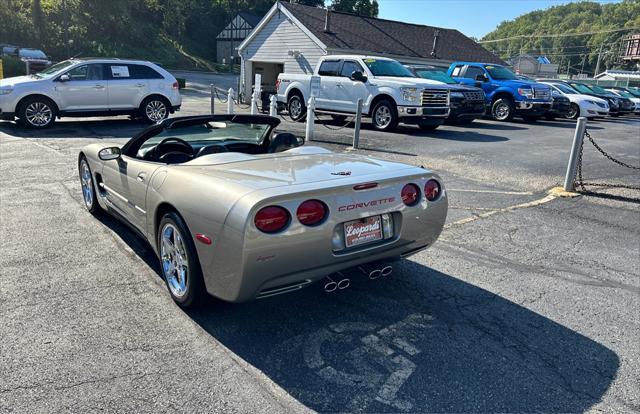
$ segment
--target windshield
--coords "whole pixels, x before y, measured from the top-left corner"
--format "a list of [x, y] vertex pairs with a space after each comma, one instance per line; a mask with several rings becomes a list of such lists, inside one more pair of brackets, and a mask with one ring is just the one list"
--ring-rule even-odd
[[397, 61], [393, 60], [379, 59], [375, 59], [369, 58], [364, 60], [365, 63], [374, 76], [403, 77], [417, 77], [404, 66]]
[[635, 98], [635, 96], [631, 93], [627, 91], [623, 90], [614, 90], [614, 93], [616, 93], [626, 98]]
[[45, 53], [39, 50], [35, 49], [20, 49], [19, 52], [19, 56], [24, 58], [37, 59], [47, 59], [47, 57]]
[[151, 149], [165, 139], [171, 137], [178, 138], [185, 141], [196, 149], [212, 143], [235, 141], [246, 142], [257, 145], [262, 143], [266, 133], [270, 128], [270, 124], [252, 124], [234, 123], [230, 121], [216, 121], [214, 122], [206, 122], [194, 125], [190, 124], [183, 126], [175, 125], [169, 129], [163, 129], [156, 135], [151, 137], [143, 143], [138, 151], [137, 156], [141, 158]]
[[503, 66], [485, 65], [485, 68], [489, 73], [492, 78], [496, 80], [518, 80], [517, 76], [511, 71]]
[[640, 90], [629, 89], [628, 92], [634, 96], [635, 97], [640, 97]]
[[569, 86], [564, 84], [553, 84], [553, 86], [557, 88], [557, 89], [566, 94], [577, 94], [577, 91]]
[[599, 94], [611, 96], [614, 95], [614, 94], [608, 91], [597, 85], [591, 85], [590, 88], [594, 91]]
[[571, 85], [578, 91], [582, 93], [589, 94], [593, 94], [594, 92], [593, 90], [586, 86], [587, 85], [581, 84], [576, 83]]
[[54, 75], [59, 72], [67, 68], [76, 63], [77, 62], [75, 62], [71, 60], [67, 60], [67, 61], [60, 62], [51, 66], [43, 71], [39, 72], [34, 75], [41, 77], [48, 77]]
[[418, 77], [431, 80], [438, 81], [448, 84], [455, 84], [457, 83], [454, 79], [447, 75], [445, 71], [434, 68], [416, 68], [415, 71]]

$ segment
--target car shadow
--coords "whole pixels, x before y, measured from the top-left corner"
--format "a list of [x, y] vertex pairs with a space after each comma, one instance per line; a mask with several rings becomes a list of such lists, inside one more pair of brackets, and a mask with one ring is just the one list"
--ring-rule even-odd
[[67, 139], [74, 138], [130, 138], [136, 134], [149, 126], [149, 124], [139, 121], [127, 119], [106, 119], [102, 120], [74, 120], [70, 121], [62, 120], [57, 122], [50, 128], [39, 130], [27, 128], [14, 122], [0, 122], [0, 131], [10, 136], [24, 138], [41, 138], [48, 139], [63, 138]]
[[466, 128], [487, 129], [508, 131], [527, 130], [528, 128], [515, 125], [511, 123], [503, 122], [483, 122], [480, 120], [475, 120], [474, 122], [466, 124], [460, 124], [452, 125], [461, 128]]
[[[621, 361], [612, 350], [529, 309], [456, 277], [408, 260], [396, 261], [392, 277], [370, 280], [363, 275], [352, 275], [351, 288], [331, 294], [323, 292], [319, 283], [297, 292], [241, 304], [231, 304], [212, 299], [204, 306], [186, 312], [197, 324], [239, 358], [252, 365], [303, 405], [320, 412], [584, 412], [600, 400], [615, 378]], [[119, 220], [102, 214], [99, 220], [120, 238], [159, 275], [158, 260], [147, 242]]]
[[470, 130], [460, 131], [456, 130], [456, 131], [444, 129], [438, 129], [433, 131], [421, 131], [419, 130], [413, 133], [413, 136], [426, 137], [445, 140], [467, 142], [486, 143], [509, 141], [509, 138], [501, 136], [487, 134], [476, 132]]
[[187, 312], [200, 326], [240, 358], [254, 366], [305, 406], [321, 412], [583, 412], [599, 401], [615, 377], [620, 361], [614, 352], [578, 333], [513, 302], [447, 274], [409, 261], [397, 263], [393, 277], [371, 281], [363, 276], [352, 281], [352, 288], [328, 295], [317, 285], [293, 294], [237, 305], [217, 302], [201, 309]]

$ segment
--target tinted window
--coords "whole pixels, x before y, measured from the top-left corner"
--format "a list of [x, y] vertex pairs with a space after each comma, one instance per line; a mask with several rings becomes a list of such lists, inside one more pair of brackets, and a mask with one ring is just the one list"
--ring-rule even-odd
[[341, 74], [341, 76], [346, 77], [351, 77], [352, 73], [356, 71], [363, 72], [362, 68], [361, 67], [358, 63], [351, 61], [345, 61], [342, 67]]
[[88, 81], [103, 80], [103, 69], [101, 64], [88, 64], [76, 67], [67, 72], [67, 74], [70, 78], [71, 81]]
[[500, 80], [514, 80], [518, 78], [512, 71], [502, 66], [486, 65], [485, 68], [489, 73], [493, 79]]
[[131, 76], [131, 78], [136, 79], [163, 79], [164, 77], [159, 73], [150, 67], [143, 65], [138, 65], [132, 64], [134, 65], [128, 65]]
[[485, 72], [481, 68], [473, 66], [469, 66], [466, 71], [464, 77], [467, 78], [474, 79], [474, 80], [479, 76], [485, 76]]
[[393, 60], [379, 59], [368, 58], [363, 60], [364, 62], [374, 76], [402, 77], [406, 77], [415, 78], [416, 76], [404, 66], [397, 61]]
[[336, 60], [331, 60], [329, 61], [324, 61], [321, 65], [319, 71], [319, 75], [324, 76], [339, 76], [338, 72], [340, 64], [340, 61]]
[[553, 86], [555, 87], [561, 91], [566, 94], [576, 94], [577, 92], [572, 88], [564, 84], [554, 84]]
[[456, 84], [457, 82], [447, 75], [445, 71], [435, 68], [416, 68], [416, 74], [421, 78], [433, 80], [449, 84]]

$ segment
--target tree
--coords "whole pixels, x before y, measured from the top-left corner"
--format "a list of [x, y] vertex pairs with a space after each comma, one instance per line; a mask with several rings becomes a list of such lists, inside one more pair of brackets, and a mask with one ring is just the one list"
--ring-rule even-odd
[[331, 7], [334, 11], [345, 12], [369, 17], [377, 17], [379, 12], [379, 6], [377, 0], [333, 0]]

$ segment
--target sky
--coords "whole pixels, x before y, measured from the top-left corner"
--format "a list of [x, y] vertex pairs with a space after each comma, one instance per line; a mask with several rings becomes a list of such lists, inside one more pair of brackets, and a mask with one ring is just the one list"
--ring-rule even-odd
[[[469, 36], [480, 38], [495, 29], [502, 21], [511, 20], [530, 11], [547, 8], [552, 6], [570, 3], [570, 0], [379, 0], [379, 14], [380, 18], [447, 28], [454, 28]], [[615, 3], [621, 0], [600, 0], [599, 3]]]

